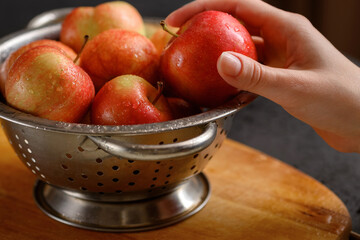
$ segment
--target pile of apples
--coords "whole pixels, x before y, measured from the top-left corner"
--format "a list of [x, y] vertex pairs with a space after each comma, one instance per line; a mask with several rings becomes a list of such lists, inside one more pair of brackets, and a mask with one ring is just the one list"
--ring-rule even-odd
[[120, 1], [102, 3], [95, 7], [78, 7], [68, 14], [63, 22], [59, 40], [44, 39], [35, 41], [24, 46], [12, 53], [0, 67], [0, 89], [8, 104], [17, 109], [47, 119], [66, 122], [108, 125], [123, 125], [159, 122], [185, 117], [201, 112], [200, 109], [217, 107], [241, 91], [226, 84], [217, 72], [216, 65], [217, 59], [223, 51], [235, 51], [256, 59], [256, 50], [250, 35], [242, 24], [229, 14], [216, 11], [207, 11], [196, 15], [184, 24], [173, 36], [159, 26], [156, 30], [147, 28], [140, 13], [131, 4]]

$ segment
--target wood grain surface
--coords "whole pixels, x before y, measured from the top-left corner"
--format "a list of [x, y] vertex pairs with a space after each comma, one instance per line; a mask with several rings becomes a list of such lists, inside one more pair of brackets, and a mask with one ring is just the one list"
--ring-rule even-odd
[[35, 177], [20, 161], [15, 154], [2, 131], [0, 129], [0, 240], [59, 240], [67, 239], [72, 240], [113, 239], [140, 239], [144, 240], [165, 239], [205, 239], [209, 240], [230, 239], [254, 240], [261, 239], [290, 239], [295, 240], [320, 239], [348, 239], [351, 226], [351, 220], [347, 209], [337, 196], [324, 186], [310, 177], [276, 159], [234, 141], [226, 140], [219, 151], [206, 168], [205, 173], [209, 179], [212, 187], [212, 194], [209, 202], [201, 211], [183, 222], [162, 229], [137, 233], [107, 233], [90, 231], [76, 228], [62, 224], [48, 217], [37, 208], [32, 196], [32, 191]]

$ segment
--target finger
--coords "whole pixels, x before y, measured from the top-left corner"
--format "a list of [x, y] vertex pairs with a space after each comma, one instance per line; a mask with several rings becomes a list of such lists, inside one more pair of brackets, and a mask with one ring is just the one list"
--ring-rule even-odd
[[288, 99], [291, 99], [293, 92], [291, 92], [301, 86], [299, 79], [299, 74], [294, 70], [269, 67], [241, 54], [233, 52], [224, 52], [219, 58], [217, 64], [217, 68], [220, 75], [227, 83], [238, 89], [249, 91], [267, 98], [283, 106], [288, 105]]
[[166, 19], [167, 24], [177, 27], [179, 27], [189, 19], [196, 14], [204, 11], [211, 10], [216, 10], [226, 12], [240, 19], [245, 22], [245, 24], [250, 26], [254, 28], [262, 28], [263, 24], [271, 22], [275, 18], [281, 17], [285, 12], [270, 5], [260, 0], [230, 0], [226, 1], [218, 0], [203, 0], [199, 1], [195, 1], [187, 4], [170, 14]]
[[258, 60], [260, 63], [264, 63], [265, 59], [264, 60], [265, 55], [264, 54], [264, 39], [260, 37], [256, 36], [252, 36], [253, 44], [254, 42], [257, 53]]

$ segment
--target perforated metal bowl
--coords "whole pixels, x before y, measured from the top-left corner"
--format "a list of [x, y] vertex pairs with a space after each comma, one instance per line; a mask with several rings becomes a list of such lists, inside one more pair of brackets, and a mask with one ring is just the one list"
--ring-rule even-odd
[[[243, 92], [223, 106], [191, 117], [160, 123], [125, 126], [106, 126], [64, 123], [39, 118], [16, 110], [6, 105], [4, 99], [0, 103], [0, 116], [2, 126], [12, 146], [19, 158], [39, 179], [35, 185], [34, 196], [39, 207], [49, 216], [64, 223], [82, 228], [105, 231], [139, 231], [162, 227], [183, 220], [200, 210], [207, 202], [210, 192], [210, 186], [202, 171], [220, 147], [230, 129], [233, 115], [256, 97], [252, 94]], [[32, 41], [45, 38], [56, 39], [61, 28], [60, 24], [56, 24], [17, 32], [0, 40], [0, 63], [4, 61], [11, 52]]]

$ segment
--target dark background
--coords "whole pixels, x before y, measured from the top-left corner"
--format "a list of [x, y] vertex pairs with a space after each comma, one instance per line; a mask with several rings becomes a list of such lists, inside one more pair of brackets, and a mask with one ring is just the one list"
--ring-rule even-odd
[[[243, 143], [260, 150], [293, 166], [313, 177], [324, 184], [342, 199], [348, 208], [353, 220], [353, 229], [360, 233], [360, 154], [355, 154], [338, 152], [329, 147], [310, 127], [291, 116], [280, 107], [264, 98], [260, 97], [237, 114], [229, 137]], [[360, 17], [358, 13], [360, 9], [360, 0], [268, 0], [268, 2], [280, 8], [305, 15], [335, 46], [353, 61], [359, 65], [360, 53]], [[0, 37], [24, 28], [30, 19], [36, 15], [52, 9], [86, 5], [96, 5], [104, 1], [66, 0], [52, 0], [46, 1], [34, 0], [30, 1], [16, 0], [1, 0], [0, 5]], [[129, 2], [136, 7], [143, 16], [156, 17], [166, 17], [170, 12], [190, 1], [182, 0], [172, 1], [166, 0], [134, 0]]]

